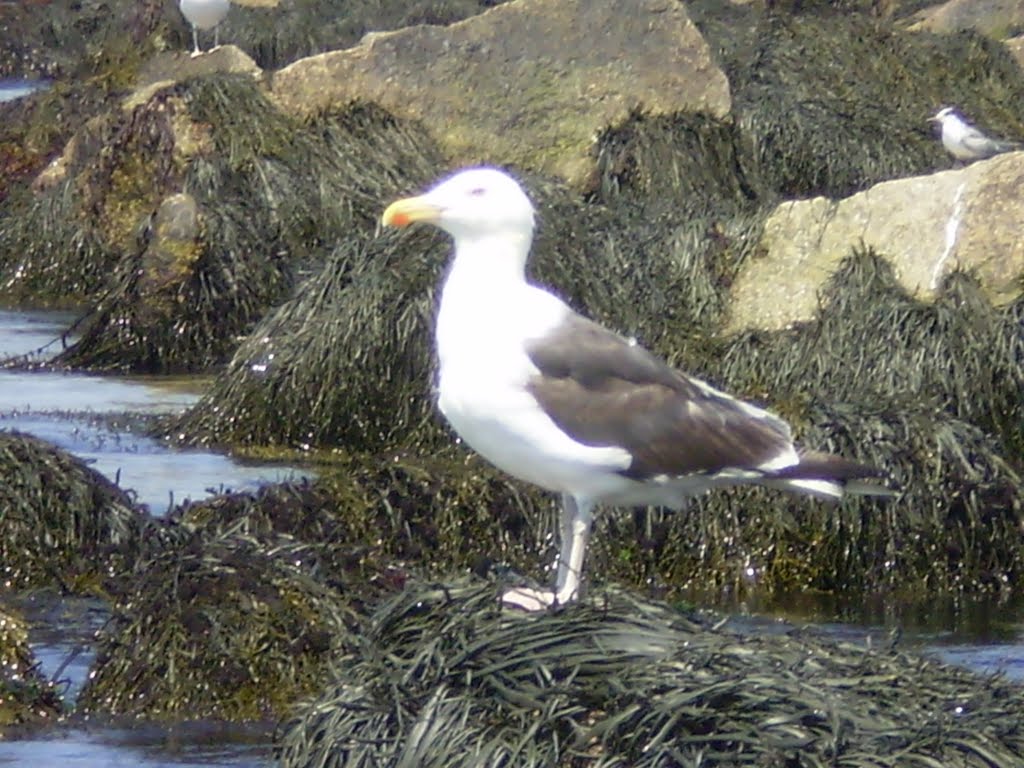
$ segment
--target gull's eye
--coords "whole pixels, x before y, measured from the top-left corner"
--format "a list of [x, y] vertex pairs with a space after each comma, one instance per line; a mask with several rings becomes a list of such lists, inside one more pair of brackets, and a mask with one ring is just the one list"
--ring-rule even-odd
[[485, 195], [486, 189], [482, 187], [478, 187], [471, 190], [469, 194], [475, 197], [481, 197]]

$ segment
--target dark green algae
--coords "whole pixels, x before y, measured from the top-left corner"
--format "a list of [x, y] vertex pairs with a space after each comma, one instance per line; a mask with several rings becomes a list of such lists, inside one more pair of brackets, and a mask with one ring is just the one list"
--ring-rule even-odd
[[447, 579], [444, 583], [418, 582], [379, 606], [358, 646], [336, 661], [320, 696], [298, 707], [293, 718], [282, 726], [277, 753], [283, 766], [478, 765], [553, 766], [673, 766], [677, 765], [882, 768], [908, 765], [988, 768], [1016, 765], [1024, 748], [1020, 688], [999, 678], [986, 679], [888, 647], [866, 647], [822, 637], [811, 630], [753, 634], [612, 590], [598, 592], [589, 601], [530, 616], [500, 610], [492, 589]]
[[107, 596], [117, 590], [120, 580], [132, 570], [151, 528], [148, 519], [137, 510], [128, 494], [76, 457], [38, 438], [13, 431], [0, 431], [0, 557], [3, 589], [55, 587], [71, 593]]

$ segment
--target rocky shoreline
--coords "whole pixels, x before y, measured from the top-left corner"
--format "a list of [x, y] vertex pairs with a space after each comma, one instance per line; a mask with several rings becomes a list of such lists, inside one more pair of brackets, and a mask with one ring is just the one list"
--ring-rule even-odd
[[[114, 616], [97, 641], [97, 665], [72, 717], [279, 719], [282, 765], [559, 764], [854, 764], [1016, 765], [1024, 751], [1021, 691], [892, 649], [849, 647], [812, 634], [750, 638], [672, 605], [693, 591], [1015, 597], [1024, 560], [1024, 248], [1016, 235], [1024, 152], [954, 168], [924, 118], [952, 102], [997, 134], [1024, 139], [1024, 81], [1008, 26], [946, 31], [944, 6], [819, 1], [798, 6], [698, 1], [365, 4], [319, 1], [231, 9], [220, 36], [233, 44], [190, 59], [188, 29], [173, 3], [110, 0], [103, 15], [59, 0], [45, 4], [66, 39], [54, 40], [26, 3], [0, 7], [0, 75], [50, 78], [51, 87], [0, 106], [0, 290], [6, 303], [88, 306], [77, 340], [53, 360], [6, 360], [7, 367], [154, 374], [215, 374], [214, 385], [197, 405], [152, 427], [169, 442], [316, 461], [319, 479], [189, 504], [158, 521], [73, 457], [28, 435], [0, 432], [0, 511], [6, 590], [42, 586], [108, 599]], [[689, 512], [603, 515], [590, 557], [590, 600], [538, 618], [498, 610], [500, 582], [545, 578], [552, 500], [488, 468], [455, 444], [432, 405], [434, 296], [450, 246], [433, 232], [378, 233], [383, 205], [454, 168], [481, 161], [509, 166], [539, 205], [535, 276], [589, 316], [639, 339], [675, 364], [784, 415], [803, 443], [884, 467], [899, 497], [832, 506], [746, 489], [701, 498]], [[58, 717], [53, 690], [22, 670], [0, 683], [36, 697], [0, 725]], [[32, 666], [20, 630], [0, 646]]]

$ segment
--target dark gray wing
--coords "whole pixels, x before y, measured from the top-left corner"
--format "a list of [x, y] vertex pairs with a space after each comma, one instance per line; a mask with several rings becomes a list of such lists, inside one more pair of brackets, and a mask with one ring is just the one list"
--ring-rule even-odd
[[712, 474], [730, 468], [754, 470], [792, 448], [788, 425], [770, 414], [758, 415], [733, 399], [674, 370], [645, 349], [578, 315], [572, 315], [554, 332], [527, 345], [527, 353], [540, 373], [528, 383], [531, 393], [556, 424], [577, 441], [591, 446], [620, 446], [634, 457], [625, 475], [639, 479], [661, 475]]

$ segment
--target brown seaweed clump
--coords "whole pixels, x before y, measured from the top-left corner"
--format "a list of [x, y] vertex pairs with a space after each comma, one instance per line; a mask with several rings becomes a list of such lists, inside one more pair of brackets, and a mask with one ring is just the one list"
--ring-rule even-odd
[[310, 547], [283, 536], [255, 537], [238, 528], [218, 536], [182, 535], [180, 545], [168, 547], [140, 566], [125, 597], [114, 606], [110, 621], [100, 634], [94, 671], [80, 695], [78, 707], [83, 713], [138, 716], [154, 719], [202, 719], [249, 720], [281, 717], [298, 698], [319, 689], [326, 662], [344, 650], [359, 618], [343, 596], [314, 577], [316, 554]]
[[[134, 113], [155, 123], [140, 136], [161, 135], [169, 146], [143, 154], [146, 163], [167, 162], [165, 182], [150, 191], [138, 190], [124, 201], [109, 201], [121, 181], [150, 187], [153, 174], [127, 175], [123, 168], [89, 187], [107, 191], [100, 210], [115, 211], [119, 222], [145, 221], [151, 210], [155, 212], [135, 243], [124, 243], [128, 255], [119, 261], [100, 303], [81, 325], [81, 338], [53, 362], [77, 368], [155, 373], [202, 370], [222, 362], [269, 307], [285, 297], [303, 275], [320, 269], [324, 255], [339, 241], [358, 241], [375, 227], [379, 197], [419, 166], [416, 131], [374, 108], [356, 105], [301, 126], [269, 105], [249, 77], [214, 76], [195, 79], [161, 92]], [[122, 166], [131, 160], [131, 151], [113, 153]]]
[[481, 765], [554, 766], [803, 766], [844, 765], [877, 768], [930, 764], [947, 768], [1007, 768], [1018, 765], [1024, 744], [1024, 692], [999, 677], [981, 679], [966, 671], [888, 648], [872, 648], [827, 639], [806, 630], [756, 635], [682, 614], [611, 591], [562, 610], [529, 616], [500, 610], [494, 590], [458, 584], [416, 584], [380, 607], [365, 641], [335, 663], [332, 682], [280, 729], [278, 753], [282, 766], [477, 766]]
[[[66, 178], [39, 199], [33, 211], [56, 199], [64, 201], [63, 215], [103, 247], [106, 257], [97, 268], [104, 269], [102, 298], [80, 326], [81, 338], [53, 362], [57, 365], [92, 369], [159, 373], [201, 370], [219, 362], [232, 348], [236, 338], [291, 287], [295, 258], [306, 257], [310, 242], [310, 211], [320, 203], [307, 187], [296, 189], [295, 178], [309, 163], [309, 143], [291, 139], [295, 126], [267, 104], [250, 78], [215, 75], [164, 89], [130, 112], [114, 113], [88, 137], [80, 136], [77, 155], [84, 172]], [[53, 270], [46, 267], [48, 259], [68, 259], [67, 255], [27, 251], [18, 272], [30, 286]], [[35, 290], [57, 289], [44, 283]]]
[[53, 0], [47, 3], [45, 14], [29, 4], [6, 4], [0, 12], [4, 35], [0, 40], [0, 77], [22, 76], [34, 73], [60, 79], [82, 76], [103, 57], [112, 55], [111, 48], [120, 49], [130, 46], [141, 48], [151, 45], [150, 35], [161, 29], [162, 3], [158, 0], [108, 0], [103, 4], [84, 4], [68, 0]]
[[54, 685], [42, 677], [29, 644], [27, 627], [22, 620], [0, 609], [0, 730], [13, 726], [36, 725], [53, 721], [63, 713], [63, 703]]
[[313, 229], [331, 245], [324, 232], [337, 232], [337, 244], [322, 266], [309, 277], [291, 299], [266, 316], [244, 342], [203, 401], [166, 430], [173, 438], [195, 443], [236, 443], [303, 447], [341, 443], [354, 450], [380, 446], [381, 440], [412, 424], [424, 425], [430, 411], [424, 407], [431, 377], [428, 326], [433, 313], [430, 290], [444, 257], [440, 239], [419, 232], [401, 242], [373, 238], [382, 203], [400, 190], [412, 190], [433, 177], [440, 162], [437, 148], [417, 126], [400, 123], [378, 109], [355, 106], [345, 113], [323, 115], [307, 126], [308, 133], [324, 150], [317, 177], [304, 168], [303, 184], [313, 180], [322, 197], [318, 214], [330, 221]]
[[418, 231], [408, 239], [410, 247], [398, 249], [388, 242], [355, 238], [340, 244], [321, 272], [292, 299], [266, 318], [246, 340], [203, 400], [166, 428], [171, 437], [189, 442], [282, 445], [299, 448], [340, 444], [348, 450], [378, 450], [415, 429], [421, 430], [420, 442], [437, 441], [438, 426], [432, 416], [429, 394], [433, 368], [429, 330], [433, 309], [431, 285], [446, 254], [443, 245]]
[[127, 494], [82, 461], [41, 440], [21, 433], [0, 431], [0, 558], [4, 588], [19, 588], [55, 585], [69, 593], [102, 593], [132, 569], [148, 527], [141, 513], [136, 510]]
[[355, 611], [362, 612], [365, 604], [401, 586], [405, 578], [404, 561], [396, 544], [403, 536], [399, 531], [382, 525], [371, 530], [372, 523], [362, 524], [373, 516], [367, 511], [373, 502], [347, 475], [326, 481], [281, 483], [266, 486], [253, 493], [230, 493], [180, 505], [166, 518], [173, 535], [214, 541], [225, 536], [239, 534], [276, 545], [287, 539], [305, 550], [302, 559], [304, 569], [320, 583], [344, 594]]
[[555, 523], [554, 505], [544, 494], [525, 487], [479, 460], [451, 449], [433, 457], [354, 455], [332, 457], [330, 464], [320, 467], [316, 481], [269, 485], [254, 493], [227, 494], [180, 506], [169, 515], [170, 530], [211, 539], [234, 532], [269, 540], [283, 536], [307, 548], [304, 567], [326, 585], [341, 591], [358, 608], [401, 586], [411, 574], [449, 572], [453, 569], [488, 571], [493, 564], [531, 570], [538, 565], [536, 550], [551, 547], [550, 531]]

